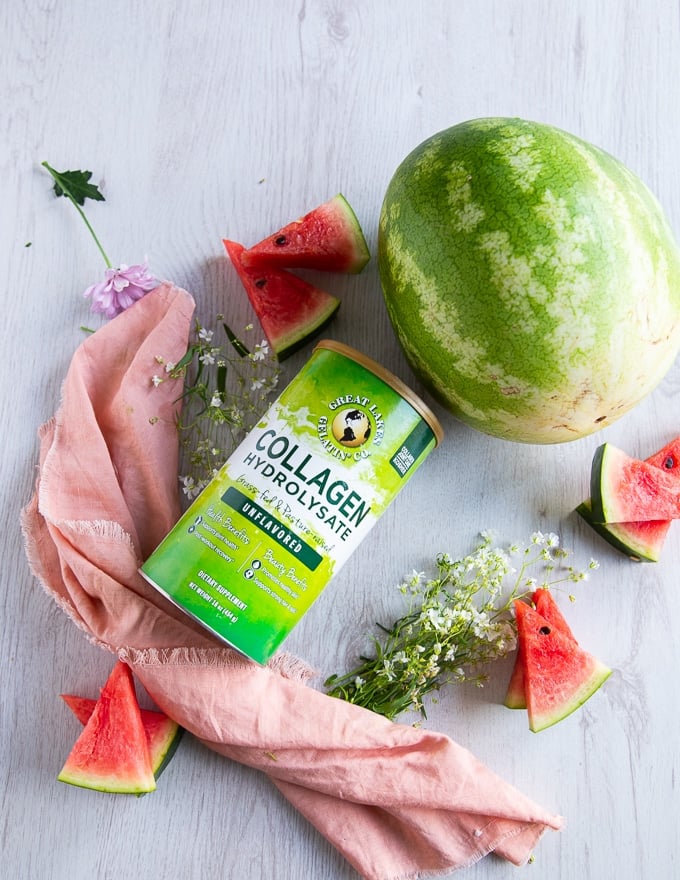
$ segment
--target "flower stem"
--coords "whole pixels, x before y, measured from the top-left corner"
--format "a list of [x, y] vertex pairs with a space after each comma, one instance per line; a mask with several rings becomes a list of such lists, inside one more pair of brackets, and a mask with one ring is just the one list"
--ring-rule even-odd
[[86, 216], [84, 212], [73, 195], [70, 191], [66, 182], [61, 175], [50, 166], [46, 160], [41, 163], [51, 175], [63, 193], [72, 203], [78, 212], [90, 233], [106, 264], [107, 268], [112, 268], [112, 264], [109, 258]]

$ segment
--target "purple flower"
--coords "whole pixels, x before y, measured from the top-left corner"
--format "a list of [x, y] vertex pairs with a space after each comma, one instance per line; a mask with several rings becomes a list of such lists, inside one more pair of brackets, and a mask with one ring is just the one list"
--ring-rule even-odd
[[129, 266], [122, 264], [116, 269], [110, 267], [106, 270], [104, 280], [89, 287], [84, 293], [84, 297], [92, 297], [92, 312], [103, 314], [108, 318], [112, 318], [130, 306], [139, 299], [159, 285], [159, 281], [149, 273], [147, 263]]

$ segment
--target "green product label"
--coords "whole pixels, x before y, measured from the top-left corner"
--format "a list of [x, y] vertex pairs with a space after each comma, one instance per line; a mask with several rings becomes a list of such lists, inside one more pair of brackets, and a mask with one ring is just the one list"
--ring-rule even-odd
[[349, 356], [319, 347], [305, 368], [287, 388], [142, 567], [140, 572], [157, 588], [222, 639], [259, 663], [266, 663], [436, 443], [432, 428], [399, 392]]

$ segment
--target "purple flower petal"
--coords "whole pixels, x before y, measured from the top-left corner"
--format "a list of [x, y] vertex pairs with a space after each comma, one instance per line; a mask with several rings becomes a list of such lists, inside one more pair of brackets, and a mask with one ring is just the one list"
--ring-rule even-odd
[[84, 293], [84, 297], [90, 297], [92, 301], [91, 311], [95, 313], [103, 314], [108, 318], [112, 318], [133, 304], [147, 293], [159, 286], [159, 281], [149, 273], [147, 263], [129, 266], [122, 264], [117, 268], [107, 268], [104, 275], [104, 280], [88, 287]]

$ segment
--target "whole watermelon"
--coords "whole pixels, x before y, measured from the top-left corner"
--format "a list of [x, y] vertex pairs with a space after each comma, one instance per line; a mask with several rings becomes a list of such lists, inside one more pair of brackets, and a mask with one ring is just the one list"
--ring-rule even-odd
[[427, 388], [461, 420], [486, 433], [510, 440], [534, 443], [553, 443], [576, 439], [609, 424], [632, 407], [657, 385], [674, 361], [680, 342], [680, 253], [658, 202], [639, 178], [609, 154], [557, 128], [520, 119], [488, 118], [465, 122], [430, 137], [406, 157], [391, 180], [382, 206], [379, 234], [379, 268], [388, 313], [411, 367]]

